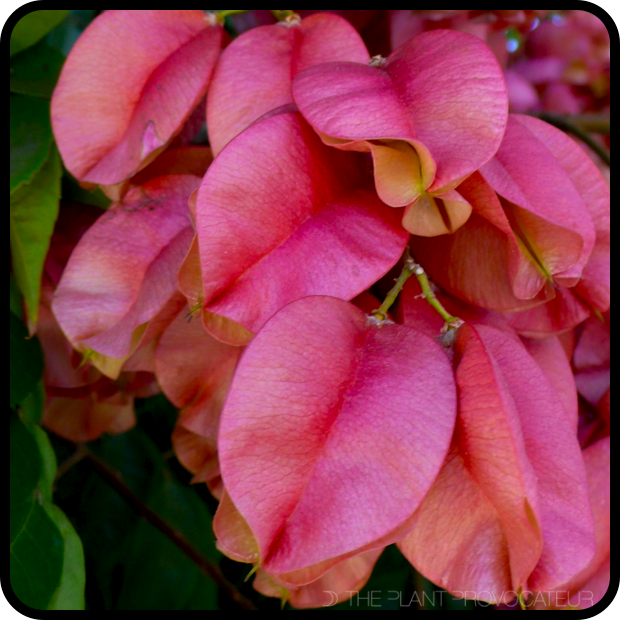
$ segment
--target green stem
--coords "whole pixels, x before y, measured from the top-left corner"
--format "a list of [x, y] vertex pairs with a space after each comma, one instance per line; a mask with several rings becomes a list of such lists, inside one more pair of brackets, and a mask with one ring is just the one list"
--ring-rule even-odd
[[521, 610], [528, 610], [528, 607], [524, 597], [524, 594], [522, 590], [520, 590], [518, 596], [519, 605]]
[[405, 263], [401, 273], [394, 286], [387, 295], [384, 301], [378, 309], [373, 311], [372, 313], [379, 321], [386, 321], [388, 318], [388, 311], [395, 302], [407, 281], [414, 273], [415, 267], [417, 266], [410, 255], [408, 247], [405, 251]]
[[570, 119], [577, 125], [587, 132], [603, 135], [610, 135], [610, 116], [606, 114], [584, 114], [575, 116]]
[[289, 17], [294, 16], [295, 12], [292, 10], [270, 10], [271, 13], [275, 16], [278, 21], [282, 21]]
[[247, 12], [249, 10], [220, 10], [222, 11], [217, 11], [216, 14], [219, 18], [223, 20], [227, 17], [231, 15], [239, 14]]
[[427, 275], [423, 268], [418, 264], [415, 264], [414, 272], [422, 290], [422, 295], [427, 302], [437, 311], [444, 320], [447, 326], [456, 328], [462, 324], [462, 320], [453, 316], [446, 310], [438, 299], [430, 283]]
[[409, 248], [406, 248], [404, 255], [404, 265], [400, 275], [394, 286], [388, 293], [384, 301], [378, 309], [371, 312], [379, 324], [388, 321], [388, 312], [400, 294], [405, 284], [413, 274], [414, 274], [422, 289], [422, 297], [438, 312], [445, 322], [444, 332], [452, 332], [460, 327], [464, 323], [460, 318], [452, 316], [443, 306], [436, 296], [425, 271], [414, 259], [410, 253]]

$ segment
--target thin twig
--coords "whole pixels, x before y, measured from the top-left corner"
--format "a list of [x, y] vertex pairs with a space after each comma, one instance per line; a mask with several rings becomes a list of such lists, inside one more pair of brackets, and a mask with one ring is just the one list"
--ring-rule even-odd
[[80, 444], [77, 447], [74, 453], [58, 466], [57, 471], [55, 478], [54, 484], [64, 475], [77, 464], [85, 458], [87, 451], [84, 445]]
[[548, 123], [564, 131], [573, 135], [579, 139], [592, 149], [607, 166], [610, 166], [610, 152], [569, 117], [560, 116], [548, 113], [542, 113], [537, 116]]
[[238, 591], [236, 587], [226, 578], [219, 566], [208, 559], [186, 539], [184, 535], [171, 526], [136, 495], [127, 485], [120, 474], [105, 461], [84, 447], [84, 459], [91, 463], [96, 472], [128, 503], [130, 507], [146, 521], [155, 527], [163, 534], [197, 566], [203, 574], [223, 589], [240, 608], [246, 610], [256, 610], [255, 605]]
[[610, 135], [610, 116], [606, 114], [585, 114], [569, 117], [571, 121], [585, 131], [589, 133], [593, 133], [603, 135]]

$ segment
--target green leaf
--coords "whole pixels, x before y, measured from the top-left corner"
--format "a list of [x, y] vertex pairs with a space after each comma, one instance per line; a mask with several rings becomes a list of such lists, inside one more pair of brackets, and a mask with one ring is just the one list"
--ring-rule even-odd
[[[87, 461], [72, 468], [58, 480], [55, 496], [78, 531], [84, 547], [88, 577], [88, 605], [102, 609], [216, 609], [216, 592], [212, 583], [160, 532], [138, 518], [135, 511], [96, 473]], [[177, 481], [166, 465], [160, 452], [140, 427], [122, 435], [102, 438], [89, 447], [120, 474], [127, 485], [170, 523], [216, 562], [222, 557], [215, 548], [211, 527], [212, 516], [195, 489]]]
[[80, 187], [78, 182], [66, 171], [62, 180], [62, 196], [64, 201], [69, 202], [77, 202], [95, 206], [104, 209], [108, 209], [112, 201], [104, 194], [100, 188], [87, 189]]
[[37, 10], [29, 13], [19, 20], [15, 26], [11, 34], [10, 45], [10, 54], [11, 56], [33, 45], [46, 35], [49, 31], [62, 22], [69, 12], [69, 10]]
[[[130, 610], [217, 610], [217, 588], [169, 539], [153, 526], [145, 522], [139, 522], [136, 528], [128, 554], [125, 569], [125, 577], [118, 601], [118, 608]], [[161, 475], [157, 477], [148, 499], [149, 506], [180, 532], [207, 556], [219, 561], [211, 528], [212, 518], [205, 505], [192, 488], [180, 484], [167, 469], [163, 469]]]
[[17, 317], [21, 320], [23, 318], [22, 305], [22, 297], [18, 287], [16, 283], [12, 273], [10, 275], [10, 311]]
[[28, 333], [26, 327], [11, 311], [10, 316], [10, 407], [13, 408], [23, 403], [24, 399], [34, 390], [43, 373], [43, 359], [39, 341], [35, 338], [28, 339]]
[[68, 518], [57, 506], [47, 504], [46, 509], [47, 514], [59, 530], [64, 540], [64, 556], [60, 583], [47, 609], [56, 610], [85, 610], [85, 597], [84, 593], [86, 576], [83, 546], [80, 539]]
[[17, 283], [24, 297], [30, 322], [36, 325], [41, 281], [44, 263], [59, 210], [61, 168], [60, 159], [56, 150], [52, 145], [48, 159], [31, 182], [13, 193], [10, 200], [10, 237], [13, 272]]
[[35, 176], [49, 157], [52, 134], [49, 103], [41, 99], [19, 95], [10, 95], [10, 190], [11, 194], [20, 187], [32, 181]]
[[[11, 414], [10, 423], [10, 505], [19, 505], [29, 502], [42, 474], [42, 458], [39, 452], [35, 439], [24, 424], [15, 416]], [[21, 522], [15, 521], [16, 528], [21, 527]], [[10, 537], [13, 538], [13, 531]]]
[[43, 41], [22, 52], [11, 58], [10, 73], [10, 92], [50, 99], [65, 59], [63, 54]]
[[177, 408], [167, 399], [165, 395], [161, 393], [146, 399], [137, 399], [135, 402], [135, 410], [139, 425], [148, 435], [160, 452], [164, 453], [172, 450], [171, 436], [173, 432], [179, 413]]
[[[112, 610], [118, 597], [119, 577], [122, 573], [122, 562], [127, 556], [132, 534], [139, 518], [129, 505], [96, 473], [87, 462], [74, 467], [60, 478], [57, 484], [55, 496], [78, 531], [84, 547], [89, 581], [89, 597], [100, 609]], [[161, 457], [139, 428], [118, 436], [106, 436], [90, 447], [103, 459], [121, 474], [126, 484], [140, 497], [147, 497], [154, 473], [154, 460]]]
[[84, 609], [85, 566], [82, 544], [71, 524], [62, 511], [51, 503], [53, 484], [57, 469], [56, 456], [46, 433], [39, 426], [24, 424], [16, 417], [11, 416], [10, 440], [10, 505], [11, 555], [10, 560], [11, 584], [15, 593], [21, 601], [36, 609], [75, 610]]
[[46, 397], [46, 390], [41, 379], [35, 386], [28, 396], [23, 400], [20, 406], [20, 416], [23, 421], [28, 424], [40, 424], [43, 414]]
[[33, 499], [29, 506], [26, 520], [15, 538], [11, 538], [10, 551], [10, 575], [12, 589], [21, 602], [35, 609], [46, 609], [60, 581], [63, 559], [63, 540], [58, 528], [51, 520], [38, 500]]
[[48, 34], [46, 38], [46, 42], [60, 51], [66, 56], [84, 30], [100, 11], [94, 10], [71, 10], [68, 17]]
[[10, 579], [12, 589], [21, 602], [35, 609], [46, 609], [59, 585], [62, 570], [64, 550], [62, 536], [58, 528], [47, 514], [42, 504], [42, 493], [37, 487], [43, 473], [43, 460], [39, 452], [36, 440], [23, 423], [15, 416], [11, 416], [10, 425]]
[[56, 456], [48, 436], [46, 432], [37, 425], [31, 424], [26, 424], [26, 428], [31, 434], [36, 443], [39, 454], [41, 458], [41, 473], [36, 486], [39, 491], [44, 502], [52, 502], [53, 485], [57, 470], [57, 465]]

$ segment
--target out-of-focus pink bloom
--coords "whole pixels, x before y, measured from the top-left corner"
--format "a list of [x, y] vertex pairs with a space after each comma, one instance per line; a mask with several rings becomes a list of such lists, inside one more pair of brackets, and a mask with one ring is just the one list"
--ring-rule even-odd
[[539, 96], [536, 90], [530, 82], [518, 73], [512, 70], [507, 70], [504, 75], [506, 82], [511, 111], [517, 113], [524, 113], [536, 109], [539, 105]]
[[199, 320], [188, 321], [187, 312], [185, 307], [159, 338], [155, 353], [155, 372], [161, 389], [173, 404], [181, 410], [172, 437], [172, 441], [176, 456], [186, 469], [195, 474], [194, 482], [210, 483], [219, 477], [219, 465], [217, 457], [217, 437], [221, 411], [242, 349], [219, 342], [205, 331]]
[[596, 317], [592, 317], [586, 322], [580, 335], [576, 346], [573, 359], [576, 375], [577, 386], [582, 396], [592, 405], [597, 407], [610, 386], [610, 314], [606, 313], [603, 321]]
[[145, 185], [130, 190], [121, 201], [111, 206], [86, 232], [75, 248], [54, 294], [52, 309], [62, 329], [74, 347], [90, 355], [92, 363], [112, 378], [116, 378], [124, 362], [138, 347], [154, 337], [153, 329], [158, 326], [162, 328], [174, 318], [179, 310], [177, 273], [194, 235], [188, 205], [189, 196], [199, 184], [201, 178], [190, 175], [170, 175], [149, 180]]
[[38, 329], [38, 335], [44, 355], [45, 367], [43, 381], [46, 393], [46, 400], [42, 421], [45, 428], [68, 440], [80, 443], [94, 440], [104, 433], [117, 434], [127, 431], [135, 425], [134, 397], [148, 397], [160, 391], [152, 373], [122, 371], [115, 381], [105, 377], [88, 362], [83, 363], [83, 356], [76, 352], [61, 330], [50, 308], [54, 289], [61, 277], [69, 256], [82, 235], [94, 224], [101, 211], [87, 205], [70, 204], [62, 206], [45, 266]]
[[[517, 54], [511, 69], [538, 90], [540, 107], [546, 111], [564, 114], [576, 114], [603, 109], [609, 101], [609, 79], [610, 45], [609, 33], [598, 17], [586, 11], [575, 10], [568, 11], [552, 20], [544, 21], [534, 30], [527, 35], [523, 48]], [[514, 111], [518, 111], [518, 100], [510, 99]], [[538, 108], [533, 106], [521, 111], [533, 111]]]

